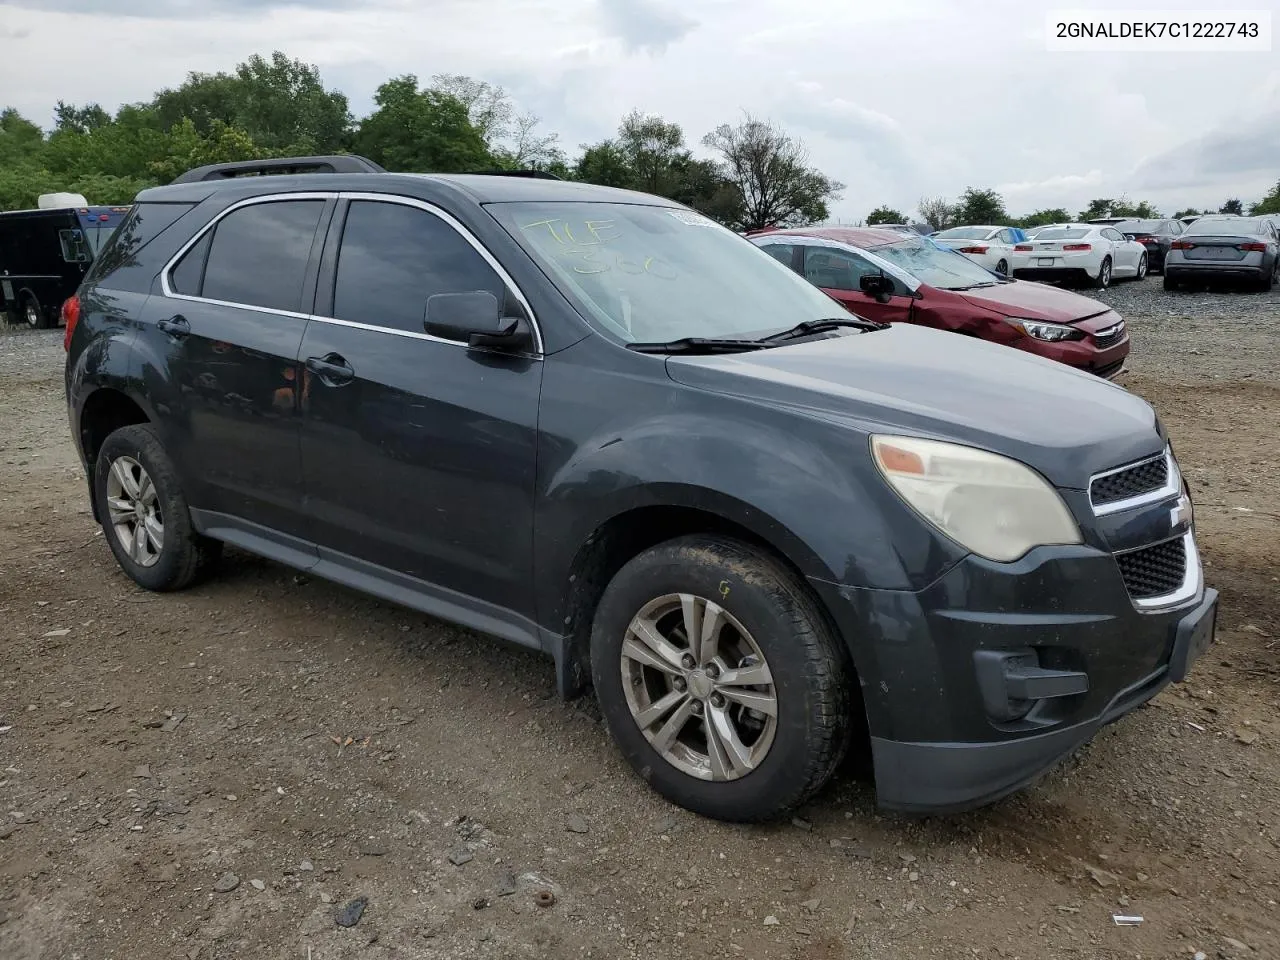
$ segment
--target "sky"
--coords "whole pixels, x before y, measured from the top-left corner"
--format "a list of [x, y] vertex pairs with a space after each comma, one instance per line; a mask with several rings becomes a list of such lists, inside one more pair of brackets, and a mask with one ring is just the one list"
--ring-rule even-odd
[[[956, 197], [967, 186], [997, 189], [1013, 215], [1058, 205], [1077, 212], [1096, 196], [1150, 200], [1164, 212], [1260, 198], [1280, 179], [1280, 52], [1048, 52], [1044, 17], [1064, 7], [1102, 11], [1116, 5], [1088, 0], [675, 0], [0, 0], [0, 101], [48, 127], [56, 101], [97, 102], [110, 109], [180, 83], [189, 71], [229, 70], [251, 54], [280, 50], [318, 66], [327, 86], [346, 92], [357, 115], [369, 112], [376, 86], [391, 75], [461, 73], [504, 86], [522, 109], [539, 115], [569, 153], [613, 134], [622, 115], [634, 106], [680, 124], [691, 147], [719, 123], [740, 121], [746, 113], [774, 121], [805, 143], [814, 166], [846, 185], [832, 217], [852, 223], [883, 203], [910, 215], [921, 197]], [[1202, 10], [1213, 5], [1175, 0], [1120, 0], [1125, 10]], [[1217, 5], [1268, 11], [1280, 26], [1280, 0], [1217, 0]]]

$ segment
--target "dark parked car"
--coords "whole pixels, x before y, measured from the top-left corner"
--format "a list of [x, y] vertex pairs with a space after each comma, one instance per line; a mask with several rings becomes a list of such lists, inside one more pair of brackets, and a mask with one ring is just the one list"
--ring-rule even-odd
[[1204, 215], [1195, 220], [1181, 237], [1172, 244], [1164, 275], [1164, 288], [1171, 291], [1186, 283], [1225, 280], [1242, 280], [1262, 290], [1272, 290], [1280, 276], [1280, 239], [1275, 226], [1267, 216], [1249, 217], [1218, 215]]
[[887, 326], [857, 318], [742, 237], [669, 200], [590, 185], [513, 177], [369, 173], [352, 157], [335, 173], [187, 181], [146, 192], [69, 304], [66, 387], [72, 433], [87, 471], [93, 511], [121, 568], [146, 589], [178, 590], [209, 569], [224, 542], [551, 655], [564, 695], [593, 688], [619, 748], [649, 784], [685, 807], [730, 821], [764, 819], [801, 802], [826, 782], [854, 736], [872, 751], [879, 802], [890, 809], [935, 810], [968, 808], [1015, 790], [1186, 671], [1213, 638], [1217, 593], [1204, 585], [1188, 493], [1163, 428], [1148, 403], [1118, 387], [1027, 353], [907, 324]]
[[1148, 269], [1153, 272], [1162, 272], [1167, 254], [1175, 239], [1181, 236], [1185, 228], [1181, 221], [1173, 219], [1104, 218], [1088, 221], [1095, 224], [1108, 224], [1129, 238], [1143, 244], [1146, 249], [1148, 257]]
[[[1122, 372], [1131, 344], [1122, 318], [1107, 305], [1071, 292], [1038, 283], [1015, 281], [994, 273], [928, 238], [906, 237], [876, 228], [804, 228], [753, 235], [753, 241], [855, 314], [883, 322], [912, 323], [976, 337], [1046, 357], [1109, 379]], [[886, 284], [882, 292], [866, 287], [878, 282]]]

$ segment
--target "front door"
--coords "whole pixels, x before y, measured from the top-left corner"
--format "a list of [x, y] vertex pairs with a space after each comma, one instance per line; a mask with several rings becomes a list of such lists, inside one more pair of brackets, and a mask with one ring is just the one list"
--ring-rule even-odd
[[352, 566], [353, 559], [528, 616], [532, 615], [532, 514], [541, 360], [487, 351], [426, 335], [423, 324], [426, 301], [432, 294], [486, 290], [518, 309], [498, 273], [470, 241], [426, 204], [389, 197], [384, 200], [353, 200], [335, 219], [323, 260], [316, 310], [303, 339], [302, 457], [307, 505], [322, 558]]
[[885, 304], [860, 290], [860, 277], [867, 275], [877, 275], [882, 272], [878, 266], [852, 252], [828, 247], [804, 246], [803, 273], [807, 280], [817, 286], [856, 315], [879, 322], [904, 322], [909, 320], [913, 299], [909, 291], [895, 278], [886, 274], [894, 283], [894, 293]]
[[231, 518], [300, 538], [307, 531], [301, 503], [298, 351], [306, 324], [306, 315], [323, 223], [334, 202], [321, 199], [262, 201], [232, 210], [201, 236], [164, 278], [169, 292], [148, 299], [139, 335], [142, 359], [138, 374], [153, 405], [164, 408], [168, 445], [174, 454], [194, 509], [224, 515], [207, 519], [211, 524]]

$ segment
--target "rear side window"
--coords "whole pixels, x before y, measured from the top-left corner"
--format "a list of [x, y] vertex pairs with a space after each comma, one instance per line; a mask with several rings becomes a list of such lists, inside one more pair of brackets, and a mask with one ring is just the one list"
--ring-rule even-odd
[[793, 249], [790, 245], [778, 244], [761, 245], [761, 249], [780, 262], [789, 267], [793, 267]]
[[[213, 231], [198, 295], [208, 299], [278, 310], [297, 311], [300, 305], [304, 278], [317, 228], [325, 204], [324, 200], [290, 200], [259, 203], [233, 211], [219, 221]], [[188, 284], [195, 266], [188, 267], [187, 260], [199, 255], [201, 244], [196, 244], [171, 275], [175, 280], [180, 271]]]
[[342, 235], [336, 273], [333, 314], [338, 319], [422, 334], [427, 299], [434, 294], [479, 291], [490, 291], [503, 303], [506, 287], [488, 262], [451, 226], [425, 210], [401, 204], [375, 201], [354, 201], [350, 205]]

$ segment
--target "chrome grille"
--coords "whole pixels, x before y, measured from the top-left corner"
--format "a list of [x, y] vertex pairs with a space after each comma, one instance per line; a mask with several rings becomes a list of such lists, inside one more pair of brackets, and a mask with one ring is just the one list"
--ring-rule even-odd
[[1099, 331], [1094, 334], [1095, 345], [1100, 349], [1104, 349], [1112, 346], [1122, 341], [1125, 336], [1125, 323], [1122, 321], [1112, 326]]
[[1115, 555], [1126, 587], [1132, 599], [1140, 600], [1172, 594], [1182, 586], [1185, 578], [1187, 561], [1185, 539], [1181, 537], [1156, 545]]
[[1158, 457], [1094, 478], [1090, 485], [1090, 498], [1094, 508], [1127, 500], [1160, 490], [1169, 482], [1169, 462], [1167, 456], [1163, 454]]

